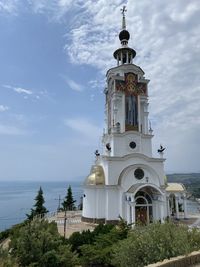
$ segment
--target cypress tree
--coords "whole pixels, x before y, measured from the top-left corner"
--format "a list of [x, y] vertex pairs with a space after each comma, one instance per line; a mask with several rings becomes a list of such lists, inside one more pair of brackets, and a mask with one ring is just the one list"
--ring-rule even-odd
[[36, 208], [31, 209], [31, 214], [26, 216], [29, 218], [27, 219], [33, 219], [34, 216], [38, 216], [38, 215], [43, 218], [44, 216], [48, 211], [44, 205], [45, 201], [43, 195], [43, 191], [41, 187], [40, 186], [37, 196], [35, 198], [35, 202], [34, 207]]
[[77, 201], [75, 200], [74, 200], [71, 187], [70, 184], [67, 190], [67, 194], [63, 202], [62, 203], [63, 210], [73, 210], [75, 209], [75, 205], [73, 204]]

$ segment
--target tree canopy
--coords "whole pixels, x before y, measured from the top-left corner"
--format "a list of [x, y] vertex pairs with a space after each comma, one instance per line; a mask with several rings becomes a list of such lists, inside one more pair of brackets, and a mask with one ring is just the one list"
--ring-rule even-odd
[[45, 201], [43, 195], [43, 191], [41, 187], [40, 187], [36, 197], [35, 196], [35, 201], [34, 208], [31, 209], [31, 211], [30, 215], [27, 214], [28, 219], [32, 219], [36, 216], [40, 216], [41, 218], [44, 217], [44, 216], [48, 211], [44, 205]]
[[65, 197], [64, 201], [62, 203], [62, 210], [74, 210], [76, 208], [74, 202], [75, 204], [76, 200], [74, 200], [71, 187], [70, 184], [67, 190], [67, 195]]
[[72, 252], [70, 246], [65, 244], [65, 243], [58, 233], [57, 226], [55, 222], [49, 223], [43, 219], [35, 219], [28, 223], [18, 231], [14, 233], [13, 237], [11, 239], [12, 255], [18, 259], [20, 266], [25, 267], [72, 267], [76, 265], [78, 261], [76, 254]]

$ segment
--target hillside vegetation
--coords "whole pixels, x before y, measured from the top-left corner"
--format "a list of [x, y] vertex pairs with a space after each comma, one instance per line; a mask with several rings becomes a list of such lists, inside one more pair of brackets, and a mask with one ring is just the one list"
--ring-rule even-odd
[[170, 222], [166, 222], [161, 225], [158, 221], [147, 226], [138, 225], [132, 230], [130, 225], [128, 225], [121, 219], [118, 226], [104, 225], [99, 225], [92, 231], [83, 231], [82, 233], [76, 232], [70, 238], [65, 240], [58, 235], [56, 223], [49, 223], [44, 220], [35, 220], [15, 229], [10, 236], [11, 239], [9, 251], [0, 249], [0, 267], [73, 267], [77, 266], [88, 267], [128, 267], [142, 267], [152, 263], [180, 255], [185, 255], [193, 251], [200, 249], [200, 232], [197, 228], [189, 231], [187, 227], [182, 225], [176, 225]]

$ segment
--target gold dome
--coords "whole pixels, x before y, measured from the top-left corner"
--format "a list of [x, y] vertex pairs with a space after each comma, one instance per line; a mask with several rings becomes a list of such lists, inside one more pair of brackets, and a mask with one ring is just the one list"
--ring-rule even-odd
[[90, 175], [86, 177], [85, 184], [88, 185], [105, 185], [105, 178], [104, 171], [102, 167], [103, 166], [97, 165], [93, 165], [90, 172]]
[[186, 189], [184, 185], [180, 183], [168, 183], [167, 186], [166, 191], [169, 192], [182, 192], [186, 191]]

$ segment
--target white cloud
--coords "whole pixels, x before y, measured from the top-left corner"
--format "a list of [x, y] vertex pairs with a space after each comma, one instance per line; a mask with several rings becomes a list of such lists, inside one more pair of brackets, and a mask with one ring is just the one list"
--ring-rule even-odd
[[80, 84], [79, 84], [76, 82], [68, 78], [65, 79], [66, 82], [72, 90], [80, 92], [83, 91], [84, 87]]
[[102, 128], [97, 126], [85, 118], [69, 118], [64, 121], [65, 125], [72, 129], [73, 130], [78, 133], [80, 138], [85, 138], [85, 137], [91, 140], [98, 140], [98, 139], [102, 134]]
[[32, 91], [34, 90], [27, 89], [20, 87], [13, 86], [9, 85], [2, 85], [2, 87], [9, 89], [10, 89], [15, 92], [23, 96], [24, 99], [29, 99], [30, 96], [33, 100], [40, 100], [41, 98], [42, 97], [49, 98], [49, 96], [46, 90], [41, 91], [37, 92]]
[[23, 94], [32, 95], [33, 93], [31, 90], [22, 88], [20, 87], [16, 87], [8, 85], [3, 85], [4, 88], [12, 89], [14, 91], [20, 94]]
[[60, 21], [68, 11], [78, 4], [79, 1], [67, 0], [28, 0], [29, 4], [29, 7], [34, 11], [32, 12], [43, 14], [47, 16], [51, 21], [55, 20], [56, 21]]
[[[190, 143], [187, 153], [195, 158], [198, 158], [199, 143], [195, 146], [191, 136], [198, 135], [200, 128], [200, 71], [199, 67], [200, 57], [200, 26], [199, 22], [200, 10], [199, 1], [195, 0], [160, 1], [153, 0], [150, 5], [148, 0], [138, 1], [127, 0], [127, 27], [131, 35], [129, 46], [135, 48], [137, 55], [134, 60], [135, 64], [143, 68], [146, 73], [146, 77], [150, 79], [149, 89], [150, 101], [150, 117], [152, 118], [155, 131], [157, 134], [154, 139], [158, 144], [164, 140], [169, 147], [171, 141], [174, 145], [171, 150], [167, 165], [168, 169], [172, 164], [175, 170], [174, 161], [177, 164], [176, 168], [180, 170], [186, 160], [178, 157], [176, 161], [174, 160], [173, 153], [177, 155], [176, 150], [181, 150], [185, 143]], [[66, 45], [66, 51], [70, 57], [72, 63], [77, 64], [87, 64], [95, 67], [99, 69], [101, 73], [105, 73], [107, 69], [117, 65], [112, 55], [115, 49], [121, 46], [117, 36], [120, 30], [121, 22], [121, 17], [120, 13], [121, 1], [108, 1], [100, 0], [94, 1], [86, 0], [84, 6], [84, 12], [80, 15], [77, 23], [72, 27], [70, 36], [71, 44]], [[196, 129], [193, 135], [188, 133], [191, 129]], [[91, 82], [91, 86], [96, 85], [95, 83]], [[182, 141], [180, 144], [180, 134]], [[199, 166], [195, 167], [199, 170]], [[89, 18], [87, 21], [85, 17]]]
[[16, 0], [0, 0], [0, 12], [9, 13], [15, 14], [17, 9], [18, 3], [20, 1]]
[[13, 88], [14, 91], [20, 94], [25, 94], [32, 95], [33, 93], [33, 92], [27, 89], [22, 89], [24, 88], [16, 87], [18, 88]]
[[[200, 12], [199, 0], [172, 0], [166, 1], [152, 0], [150, 4], [149, 0], [137, 1], [127, 0], [127, 27], [131, 35], [129, 46], [134, 47], [138, 54], [134, 60], [135, 64], [139, 65], [146, 73], [146, 77], [151, 80], [149, 85], [150, 105], [150, 114], [156, 134], [154, 141], [160, 143], [163, 139], [168, 147], [171, 143], [178, 144], [171, 148], [171, 153], [167, 164], [172, 166], [175, 161], [170, 159], [171, 156], [176, 154], [176, 150], [182, 151], [182, 147], [187, 143], [192, 144], [187, 149], [187, 155], [193, 155], [193, 158], [198, 158], [199, 143], [193, 143], [199, 131], [200, 113], [199, 103], [200, 99], [200, 71], [199, 67], [200, 57], [200, 26], [199, 22]], [[29, 0], [29, 7], [37, 13], [42, 13], [46, 15], [51, 19], [63, 19], [68, 11], [72, 12], [72, 16], [67, 16], [67, 43], [65, 47], [65, 51], [73, 64], [86, 64], [94, 67], [104, 74], [108, 68], [116, 66], [116, 62], [113, 58], [112, 54], [120, 45], [118, 38], [118, 34], [121, 26], [121, 18], [120, 9], [125, 2], [118, 0], [98, 0], [94, 1], [90, 0]], [[66, 125], [80, 133], [86, 135], [86, 127], [81, 130], [77, 123], [82, 123], [86, 126], [90, 123], [86, 120], [67, 120]], [[2, 2], [6, 8], [6, 3], [10, 3], [8, 10], [15, 10], [10, 7], [18, 2], [13, 0], [3, 1], [0, 0], [0, 10], [2, 10]], [[177, 158], [177, 165], [182, 166], [186, 163], [186, 159], [182, 159]], [[70, 87], [75, 90], [79, 90], [79, 87], [74, 80]], [[97, 83], [93, 80], [90, 87], [98, 87]]]
[[8, 106], [0, 105], [0, 112], [3, 112], [9, 110], [9, 107]]

